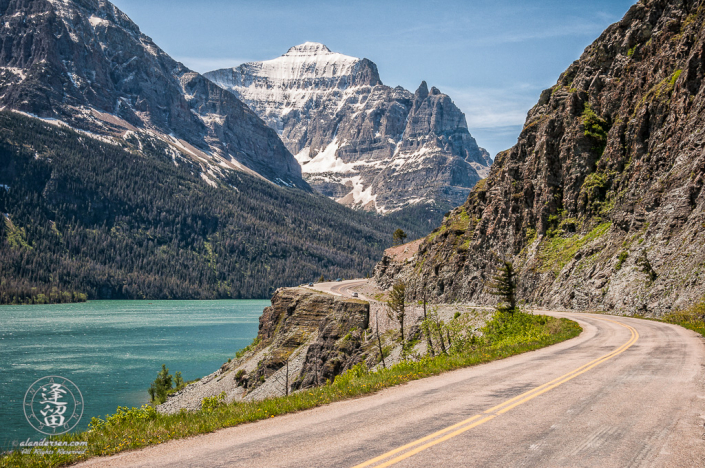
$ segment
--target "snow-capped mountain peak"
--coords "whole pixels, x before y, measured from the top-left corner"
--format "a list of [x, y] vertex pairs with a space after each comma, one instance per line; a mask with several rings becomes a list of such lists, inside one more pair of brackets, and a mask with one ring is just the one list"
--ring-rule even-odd
[[233, 70], [246, 70], [247, 74], [257, 78], [257, 81], [267, 79], [266, 86], [273, 86], [289, 87], [294, 86], [302, 80], [315, 80], [318, 88], [347, 87], [352, 84], [348, 78], [355, 74], [355, 65], [359, 63], [361, 59], [341, 54], [332, 52], [323, 44], [311, 42], [306, 43], [290, 48], [285, 54], [275, 59], [261, 62], [247, 63]]
[[308, 56], [326, 54], [333, 54], [328, 47], [321, 43], [313, 42], [306, 42], [296, 46], [291, 47], [284, 56]]
[[247, 63], [237, 67], [208, 72], [205, 76], [237, 96], [279, 133], [284, 143], [297, 159], [308, 182], [317, 190], [343, 204], [383, 213], [389, 213], [414, 204], [424, 203], [456, 206], [464, 202], [471, 187], [486, 174], [491, 161], [485, 151], [478, 147], [468, 131], [465, 117], [445, 94], [423, 83], [415, 95], [402, 88], [391, 88], [382, 84], [375, 64], [370, 61], [333, 52], [322, 43], [307, 42], [290, 48], [284, 55], [271, 60]]

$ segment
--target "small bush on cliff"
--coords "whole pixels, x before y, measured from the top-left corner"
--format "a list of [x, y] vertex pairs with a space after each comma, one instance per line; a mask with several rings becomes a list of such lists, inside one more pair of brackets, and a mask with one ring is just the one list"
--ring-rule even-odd
[[627, 258], [628, 258], [629, 254], [627, 251], [623, 251], [619, 254], [617, 263], [615, 266], [615, 270], [617, 271], [621, 270], [622, 267]]
[[582, 122], [585, 130], [584, 135], [594, 141], [596, 146], [591, 149], [596, 153], [601, 156], [606, 146], [607, 140], [607, 136], [610, 126], [607, 121], [596, 114], [589, 103], [585, 103], [584, 109], [582, 115]]
[[397, 229], [393, 234], [393, 241], [394, 245], [399, 245], [403, 244], [405, 239], [407, 238], [407, 234], [401, 229]]
[[641, 256], [637, 259], [636, 264], [637, 266], [641, 267], [641, 271], [646, 275], [647, 275], [649, 279], [648, 284], [649, 286], [657, 279], [658, 275], [652, 266], [649, 260], [645, 251], [643, 251]]

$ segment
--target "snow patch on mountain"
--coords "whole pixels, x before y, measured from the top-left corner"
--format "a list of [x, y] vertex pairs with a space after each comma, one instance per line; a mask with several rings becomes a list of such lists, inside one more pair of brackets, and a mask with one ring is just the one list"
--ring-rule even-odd
[[322, 43], [308, 42], [291, 48], [281, 57], [261, 62], [252, 62], [206, 73], [206, 77], [241, 99], [278, 133], [299, 164], [306, 180], [320, 192], [346, 205], [387, 213], [421, 202], [439, 200], [458, 206], [464, 201], [471, 187], [487, 173], [491, 161], [485, 151], [479, 148], [467, 129], [465, 117], [448, 97], [435, 88], [428, 89], [425, 81], [415, 94], [400, 87], [391, 88], [382, 84], [375, 64], [369, 61], [333, 52]]
[[107, 26], [110, 24], [108, 21], [103, 18], [97, 17], [99, 16], [92, 15], [89, 19], [90, 24], [94, 27], [93, 28], [97, 27], [98, 25]]
[[350, 75], [353, 67], [360, 59], [338, 53], [333, 53], [323, 44], [309, 42], [290, 48], [288, 52], [281, 57], [271, 60], [246, 64], [250, 66], [255, 75], [259, 77], [266, 77], [269, 82], [284, 83], [309, 79], [342, 77]]
[[302, 167], [302, 172], [310, 174], [336, 172], [343, 173], [354, 171], [354, 164], [346, 163], [336, 155], [339, 148], [345, 144], [345, 142], [340, 143], [336, 137], [325, 149], [307, 161], [302, 162], [298, 159]]

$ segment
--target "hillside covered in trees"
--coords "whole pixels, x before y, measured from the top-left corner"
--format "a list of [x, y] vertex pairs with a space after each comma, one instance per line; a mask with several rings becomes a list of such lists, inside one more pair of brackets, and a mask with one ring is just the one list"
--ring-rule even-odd
[[211, 187], [200, 175], [201, 167], [187, 160], [168, 156], [174, 150], [158, 139], [139, 141], [139, 150], [128, 142], [112, 143], [11, 112], [0, 112], [0, 271], [0, 303], [35, 302], [40, 293], [53, 302], [96, 298], [203, 299], [226, 298], [268, 298], [277, 287], [294, 285], [320, 277], [351, 277], [368, 275], [385, 248], [392, 244], [392, 233], [401, 226], [412, 238], [426, 234], [405, 221], [405, 213], [386, 218], [350, 210], [324, 197], [277, 186], [241, 172], [230, 171], [227, 180]]

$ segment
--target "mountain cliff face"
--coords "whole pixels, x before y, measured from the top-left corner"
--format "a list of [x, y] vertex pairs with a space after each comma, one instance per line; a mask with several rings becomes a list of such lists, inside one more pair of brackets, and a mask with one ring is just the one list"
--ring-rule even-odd
[[345, 205], [383, 213], [390, 213], [412, 205], [428, 203], [457, 206], [466, 199], [471, 187], [487, 174], [491, 161], [487, 152], [479, 147], [470, 134], [464, 116], [448, 96], [423, 82], [414, 95], [401, 87], [391, 88], [382, 84], [375, 64], [368, 60], [355, 58], [332, 52], [322, 44], [308, 42], [291, 48], [285, 55], [273, 60], [243, 64], [238, 67], [210, 72], [204, 75], [245, 102], [280, 135], [284, 143], [300, 163], [305, 179], [319, 192]]
[[621, 21], [611, 26], [561, 76], [555, 86], [543, 92], [537, 105], [531, 110], [515, 147], [498, 155], [489, 177], [475, 188], [466, 202], [443, 221], [443, 225], [426, 238], [413, 257], [400, 262], [386, 256], [376, 269], [375, 279], [386, 287], [399, 278], [409, 282], [411, 294], [418, 296], [424, 286], [436, 300], [494, 301], [486, 286], [498, 263], [498, 257], [509, 259], [520, 269], [519, 295], [531, 303], [547, 306], [658, 315], [687, 304], [705, 294], [705, 152], [705, 88], [705, 7], [700, 0], [643, 0], [632, 7]]
[[0, 0], [0, 106], [50, 119], [57, 119], [75, 128], [127, 140], [140, 149], [141, 141], [155, 136], [200, 165], [205, 179], [224, 178], [223, 169], [230, 168], [260, 175], [281, 185], [293, 185], [309, 190], [302, 178], [299, 165], [277, 137], [257, 116], [231, 94], [170, 58], [123, 13], [106, 0]]

